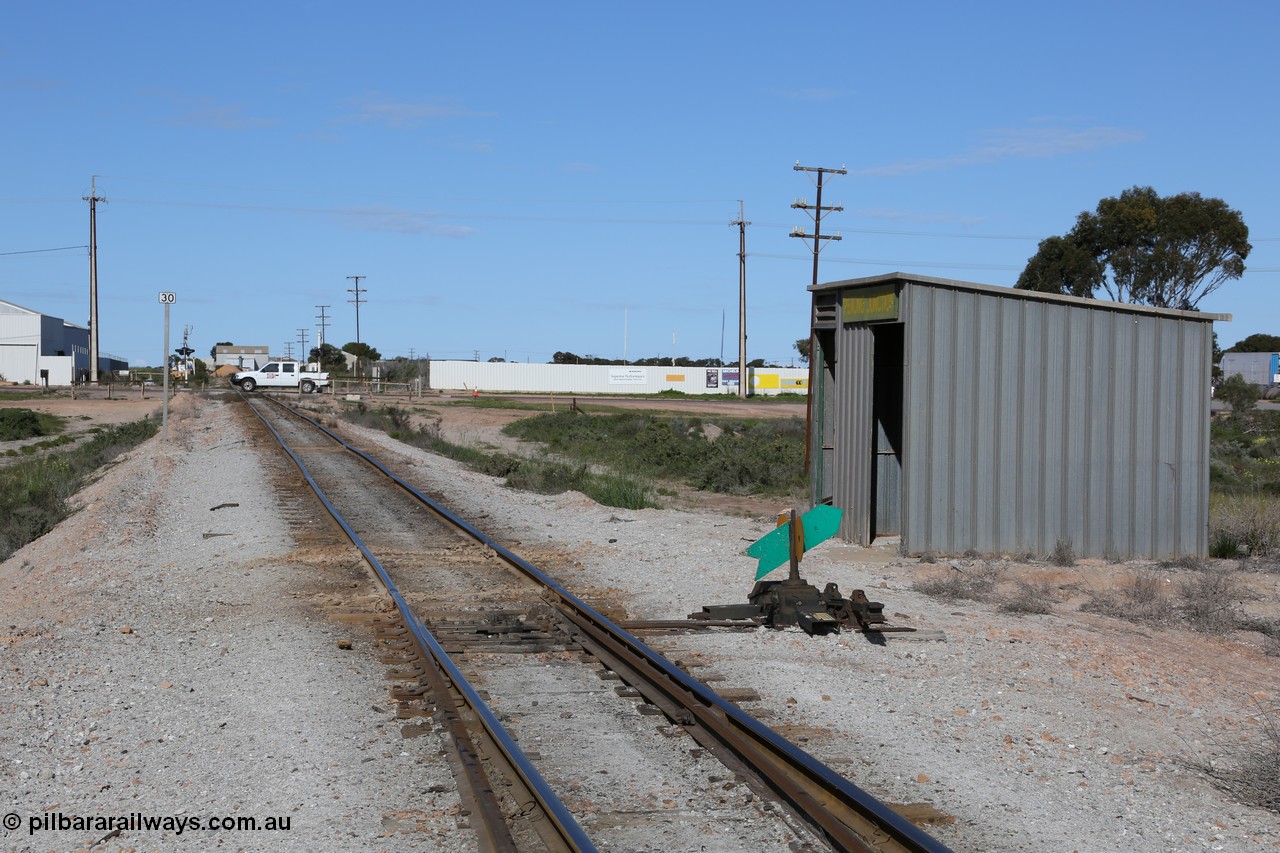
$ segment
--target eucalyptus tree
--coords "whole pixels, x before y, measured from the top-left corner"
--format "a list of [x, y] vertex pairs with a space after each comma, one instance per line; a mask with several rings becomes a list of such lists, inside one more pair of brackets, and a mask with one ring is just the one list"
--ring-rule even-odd
[[1073, 227], [1066, 235], [1044, 239], [1017, 281], [1017, 288], [1079, 296], [1094, 296], [1101, 290], [1110, 300], [1168, 308], [1194, 309], [1201, 300], [1229, 280], [1241, 278], [1250, 249], [1248, 230], [1239, 211], [1231, 209], [1223, 200], [1189, 192], [1161, 198], [1152, 187], [1132, 187], [1118, 197], [1101, 199], [1094, 212], [1080, 212]]

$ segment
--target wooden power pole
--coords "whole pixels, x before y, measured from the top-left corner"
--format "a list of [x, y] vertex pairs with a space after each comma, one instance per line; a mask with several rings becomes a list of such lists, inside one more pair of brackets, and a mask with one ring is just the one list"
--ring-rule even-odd
[[[356, 341], [358, 348], [361, 342], [360, 331], [359, 309], [361, 304], [368, 301], [361, 299], [361, 294], [368, 291], [360, 287], [360, 281], [368, 276], [353, 275], [345, 277], [354, 282], [354, 288], [348, 288], [347, 291], [353, 293], [354, 298], [347, 301], [355, 305], [356, 332]], [[356, 371], [357, 377], [361, 377], [361, 359], [359, 353], [356, 356]]]
[[739, 264], [739, 382], [738, 397], [744, 399], [748, 397], [748, 382], [746, 348], [746, 296], [745, 285], [746, 277], [745, 256], [745, 227], [752, 223], [745, 221], [744, 208], [744, 202], [739, 199], [740, 209], [738, 219], [729, 224], [738, 226], [740, 239]]
[[97, 287], [96, 220], [96, 202], [107, 202], [105, 198], [96, 196], [96, 176], [91, 177], [91, 195], [82, 198], [90, 203], [90, 242], [89, 246], [90, 270], [90, 289], [89, 348], [90, 382], [95, 385], [99, 383], [99, 329]]
[[[848, 172], [842, 165], [840, 169], [802, 166], [797, 162], [793, 170], [816, 173], [815, 181], [817, 194], [815, 206], [809, 206], [806, 199], [799, 199], [791, 205], [793, 209], [803, 209], [810, 215], [814, 222], [812, 284], [818, 285], [818, 262], [823, 240], [840, 240], [841, 236], [837, 234], [830, 236], [821, 234], [821, 221], [825, 213], [843, 211], [842, 205], [822, 206], [822, 194], [825, 176], [829, 174], [844, 175]], [[809, 374], [807, 394], [804, 467], [807, 474], [810, 468], [812, 434], [813, 400], [816, 371], [815, 364], [818, 356], [815, 337], [811, 327], [809, 349]], [[803, 227], [797, 226], [790, 233], [791, 237], [810, 239]]]

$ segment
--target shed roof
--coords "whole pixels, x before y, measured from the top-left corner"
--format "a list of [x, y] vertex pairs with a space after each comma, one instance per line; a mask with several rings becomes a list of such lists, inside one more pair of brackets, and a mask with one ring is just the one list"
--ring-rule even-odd
[[268, 346], [242, 345], [215, 345], [215, 351], [219, 353], [230, 354], [247, 354], [268, 353]]
[[88, 331], [88, 327], [75, 324], [58, 317], [27, 308], [7, 300], [0, 299], [0, 315], [36, 317], [47, 317], [59, 321], [66, 327], [80, 330]]
[[1070, 304], [1084, 307], [1208, 322], [1217, 321], [1231, 321], [1232, 315], [1146, 306], [1049, 293], [897, 272], [811, 285], [806, 289], [816, 293], [867, 285], [880, 284], [899, 281], [952, 289], [983, 292], [1011, 298]]
[[38, 315], [40, 312], [29, 309], [6, 300], [0, 300], [0, 314], [13, 314]]

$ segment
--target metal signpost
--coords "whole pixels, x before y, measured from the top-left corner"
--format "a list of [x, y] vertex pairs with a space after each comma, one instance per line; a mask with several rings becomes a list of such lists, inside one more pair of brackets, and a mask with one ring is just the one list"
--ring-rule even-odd
[[176, 294], [172, 292], [163, 292], [159, 292], [159, 302], [164, 305], [164, 356], [162, 360], [163, 378], [162, 431], [163, 441], [168, 441], [168, 434], [169, 376], [168, 364], [169, 342], [170, 306], [176, 302]]

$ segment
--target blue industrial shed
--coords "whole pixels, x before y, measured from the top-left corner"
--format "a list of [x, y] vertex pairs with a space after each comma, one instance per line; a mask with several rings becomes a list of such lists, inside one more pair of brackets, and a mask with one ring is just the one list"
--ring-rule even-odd
[[812, 285], [812, 366], [809, 471], [811, 499], [845, 509], [840, 537], [859, 544], [897, 535], [903, 553], [1048, 553], [1063, 542], [1081, 557], [1162, 558], [1208, 553], [1209, 420], [1212, 323], [1230, 316], [1151, 308], [913, 275], [893, 274]]

